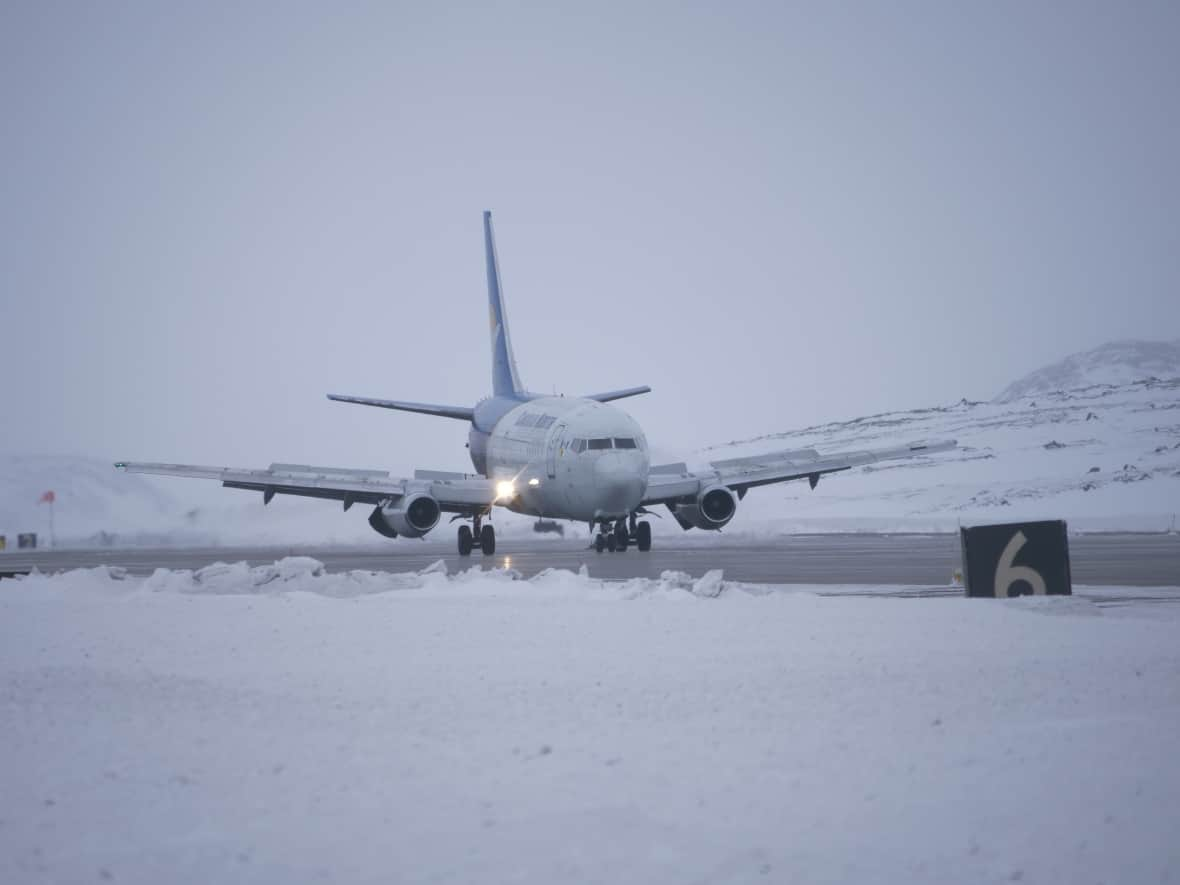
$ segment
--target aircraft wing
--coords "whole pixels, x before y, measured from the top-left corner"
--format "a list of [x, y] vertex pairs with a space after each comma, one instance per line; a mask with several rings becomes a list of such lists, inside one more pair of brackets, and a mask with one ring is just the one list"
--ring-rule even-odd
[[821, 476], [880, 461], [916, 457], [955, 449], [957, 444], [955, 440], [918, 442], [895, 448], [858, 451], [822, 455], [812, 449], [779, 451], [760, 455], [710, 462], [708, 470], [688, 471], [683, 464], [652, 467], [643, 505], [673, 502], [696, 495], [710, 485], [722, 484], [742, 496], [751, 487], [807, 478], [813, 489]]
[[355, 503], [376, 504], [399, 499], [410, 492], [430, 493], [446, 512], [469, 513], [486, 509], [494, 502], [496, 495], [493, 481], [483, 477], [420, 470], [413, 479], [390, 477], [389, 472], [275, 463], [266, 470], [143, 462], [118, 462], [114, 465], [125, 472], [218, 480], [226, 487], [262, 492], [267, 504], [276, 493], [342, 501], [346, 510]]

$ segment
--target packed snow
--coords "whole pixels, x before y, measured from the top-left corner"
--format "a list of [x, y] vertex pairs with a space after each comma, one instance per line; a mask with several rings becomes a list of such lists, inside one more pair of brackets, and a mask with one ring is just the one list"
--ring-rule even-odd
[[526, 582], [511, 572], [327, 573], [317, 561], [297, 557], [262, 567], [226, 564], [136, 578], [105, 568], [0, 582], [0, 881], [7, 882], [713, 882], [1164, 882], [1180, 878], [1180, 843], [1174, 838], [1180, 781], [1174, 746], [1180, 730], [1180, 621], [1175, 603], [1104, 606], [1115, 590], [1042, 599], [874, 598], [862, 587], [832, 598], [800, 588], [731, 584], [718, 573], [610, 583], [569, 572], [546, 572]]

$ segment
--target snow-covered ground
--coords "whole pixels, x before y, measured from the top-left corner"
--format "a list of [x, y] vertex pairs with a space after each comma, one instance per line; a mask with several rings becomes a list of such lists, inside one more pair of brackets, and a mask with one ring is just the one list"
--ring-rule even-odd
[[[1180, 509], [1180, 342], [1115, 342], [1045, 367], [1015, 382], [991, 403], [970, 401], [863, 417], [721, 444], [695, 453], [659, 448], [660, 455], [699, 467], [709, 461], [786, 449], [813, 448], [823, 452], [895, 446], [923, 439], [956, 438], [962, 447], [959, 452], [869, 466], [822, 479], [813, 492], [804, 481], [755, 489], [745, 499], [725, 534], [743, 536], [805, 531], [951, 531], [961, 522], [989, 522], [1028, 518], [1066, 518], [1075, 530], [1163, 531], [1172, 526]], [[114, 544], [229, 545], [306, 543], [387, 545], [369, 528], [366, 507], [342, 514], [336, 504], [278, 496], [267, 508], [257, 494], [223, 491], [214, 484], [119, 474], [107, 460], [44, 456], [0, 456], [0, 533], [36, 530], [47, 535], [49, 511], [35, 503], [45, 489], [57, 491], [57, 534], [64, 547]], [[532, 536], [530, 519], [499, 511], [495, 523], [502, 536]], [[671, 519], [652, 521], [656, 533], [675, 536], [681, 531]], [[698, 544], [720, 539], [693, 532]], [[460, 463], [422, 466], [462, 468]], [[586, 527], [574, 526], [578, 538]]]
[[520, 582], [509, 573], [321, 574], [314, 561], [296, 559], [257, 569], [231, 565], [131, 579], [104, 569], [0, 582], [0, 876], [3, 882], [816, 882], [1162, 882], [1180, 879], [1176, 808], [1180, 807], [1180, 621], [1176, 603], [1104, 607], [1084, 597], [1012, 601], [843, 597], [679, 577], [608, 584], [563, 571]]

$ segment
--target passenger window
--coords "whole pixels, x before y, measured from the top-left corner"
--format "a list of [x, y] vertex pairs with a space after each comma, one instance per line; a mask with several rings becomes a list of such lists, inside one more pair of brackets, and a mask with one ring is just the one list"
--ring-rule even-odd
[[636, 449], [636, 441], [632, 438], [614, 438], [614, 447], [617, 449]]
[[588, 446], [590, 450], [601, 450], [610, 449], [612, 441], [610, 438], [601, 438], [599, 439], [590, 439], [588, 442]]

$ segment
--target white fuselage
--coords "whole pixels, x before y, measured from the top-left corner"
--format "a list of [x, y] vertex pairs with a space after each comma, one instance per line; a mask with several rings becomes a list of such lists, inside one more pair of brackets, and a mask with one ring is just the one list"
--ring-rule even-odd
[[647, 442], [637, 422], [620, 409], [594, 400], [572, 397], [544, 397], [521, 403], [502, 416], [488, 437], [486, 456], [487, 475], [498, 482], [511, 483], [512, 491], [497, 502], [515, 511], [546, 517], [589, 521], [605, 518], [623, 518], [637, 510], [646, 490], [650, 461]]

